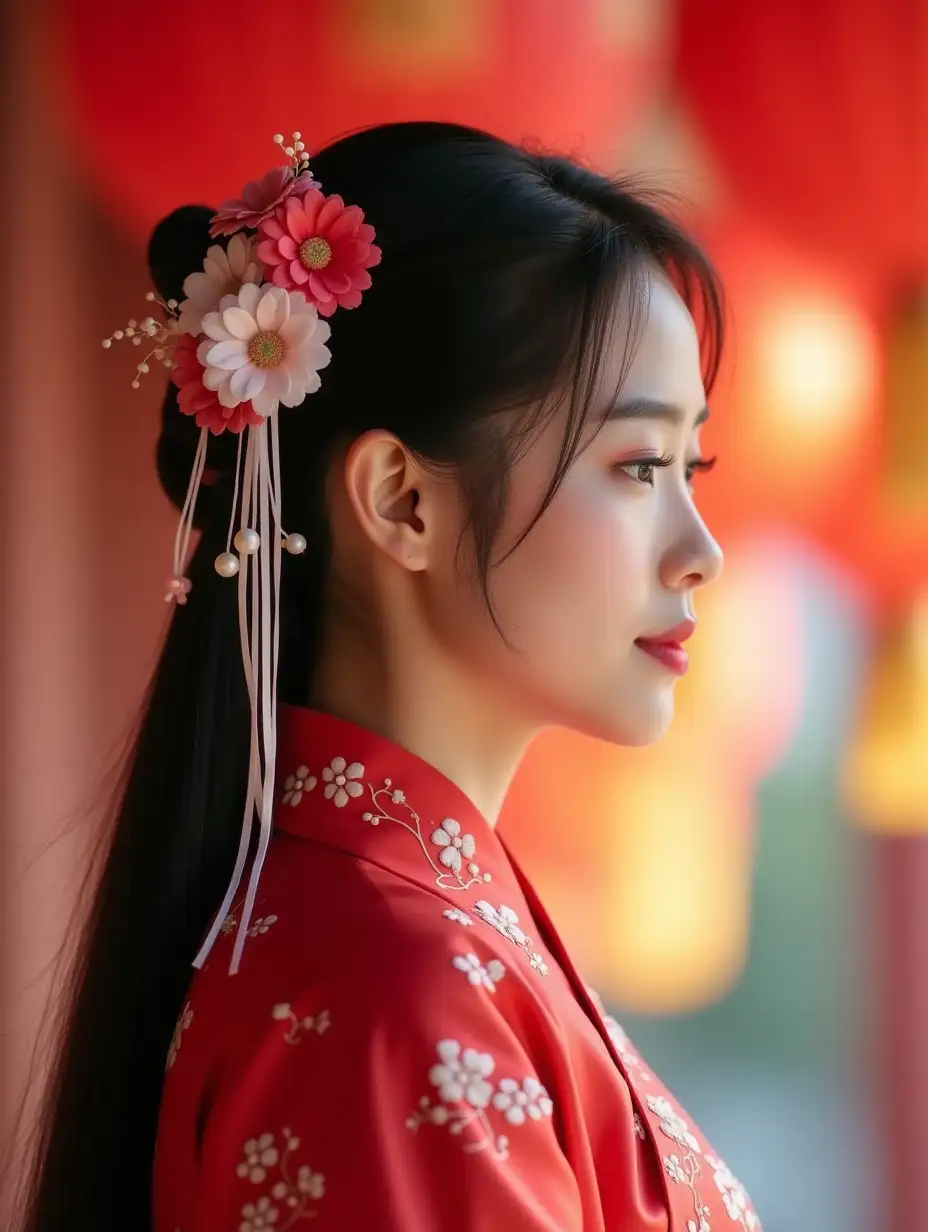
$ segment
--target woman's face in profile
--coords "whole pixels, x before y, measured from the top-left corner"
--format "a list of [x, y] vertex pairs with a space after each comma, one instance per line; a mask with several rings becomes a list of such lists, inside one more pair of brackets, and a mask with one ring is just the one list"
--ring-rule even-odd
[[[594, 411], [604, 424], [573, 464], [550, 505], [523, 543], [489, 575], [490, 596], [508, 647], [492, 623], [479, 590], [455, 575], [453, 551], [429, 605], [443, 643], [500, 692], [500, 703], [537, 725], [560, 724], [615, 743], [642, 745], [661, 737], [672, 718], [674, 688], [686, 657], [657, 651], [643, 639], [684, 640], [694, 616], [696, 592], [719, 575], [723, 555], [696, 509], [692, 480], [700, 459], [699, 425], [706, 412], [697, 333], [686, 305], [663, 274], [651, 278], [650, 305], [641, 339], [619, 394], [619, 403], [638, 407], [634, 415], [614, 406], [625, 354], [626, 323], [617, 321], [616, 344], [606, 352]], [[512, 471], [507, 509], [493, 559], [500, 560], [532, 519], [549, 484], [563, 438], [563, 420], [555, 418]]]

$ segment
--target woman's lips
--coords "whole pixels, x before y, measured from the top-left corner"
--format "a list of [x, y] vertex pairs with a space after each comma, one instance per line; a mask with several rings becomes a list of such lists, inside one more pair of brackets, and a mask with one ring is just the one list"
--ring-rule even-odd
[[663, 641], [651, 641], [644, 639], [637, 639], [635, 645], [677, 676], [683, 676], [689, 668], [689, 658], [687, 653], [679, 642]]
[[681, 676], [688, 670], [689, 660], [687, 652], [683, 649], [682, 642], [689, 638], [695, 630], [695, 620], [690, 619], [682, 622], [666, 632], [653, 638], [644, 637], [636, 639], [636, 646], [674, 674]]

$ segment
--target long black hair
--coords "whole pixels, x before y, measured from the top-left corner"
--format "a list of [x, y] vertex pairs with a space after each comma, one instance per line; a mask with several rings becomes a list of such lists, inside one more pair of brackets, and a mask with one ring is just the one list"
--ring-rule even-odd
[[[527, 151], [472, 129], [435, 122], [377, 126], [342, 139], [314, 155], [311, 168], [325, 190], [363, 208], [385, 256], [359, 309], [337, 312], [322, 388], [297, 410], [280, 410], [283, 522], [307, 536], [306, 555], [284, 559], [279, 697], [306, 703], [322, 627], [330, 556], [325, 493], [329, 463], [337, 446], [371, 428], [389, 429], [425, 464], [452, 470], [466, 498], [467, 525], [485, 595], [512, 462], [558, 407], [567, 407], [563, 448], [539, 517], [583, 444], [593, 387], [620, 301], [627, 310], [629, 358], [646, 312], [649, 267], [661, 266], [682, 293], [700, 329], [707, 387], [720, 359], [723, 314], [717, 278], [696, 243], [651, 199], [562, 157]], [[176, 609], [147, 696], [98, 869], [88, 872], [89, 911], [59, 1004], [59, 1033], [22, 1199], [24, 1232], [150, 1228], [150, 1175], [166, 1052], [191, 975], [191, 962], [230, 876], [239, 836], [250, 725], [233, 588], [214, 572], [212, 561], [223, 550], [237, 441], [226, 434], [210, 440], [208, 483], [198, 503], [199, 541], [187, 570], [193, 584], [190, 603]], [[203, 264], [211, 210], [192, 206], [178, 210], [155, 228], [149, 247], [150, 270], [161, 295], [181, 299], [184, 277]], [[183, 501], [198, 432], [168, 391], [156, 459], [162, 485], [175, 505]]]

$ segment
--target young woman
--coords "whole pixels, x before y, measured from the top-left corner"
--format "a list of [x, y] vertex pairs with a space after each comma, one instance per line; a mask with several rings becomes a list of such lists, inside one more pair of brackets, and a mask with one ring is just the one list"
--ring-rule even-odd
[[[708, 1232], [760, 1226], [743, 1190], [588, 989], [495, 824], [524, 749], [543, 726], [557, 723], [618, 744], [649, 744], [667, 729], [699, 589], [718, 576], [722, 555], [693, 503], [702, 424], [720, 347], [720, 298], [713, 273], [697, 247], [666, 215], [630, 191], [564, 158], [530, 153], [470, 128], [420, 123], [377, 127], [332, 144], [310, 162], [319, 186], [364, 210], [325, 236], [307, 197], [298, 229], [283, 198], [258, 220], [254, 194], [211, 221], [230, 253], [243, 218], [264, 236], [254, 255], [276, 287], [301, 286], [322, 312], [313, 345], [332, 349], [318, 391], [274, 408], [280, 448], [243, 464], [235, 430], [211, 438], [195, 515], [201, 536], [186, 570], [170, 582], [178, 602], [151, 691], [73, 986], [73, 1008], [49, 1095], [25, 1227], [33, 1232], [103, 1228], [187, 1232], [365, 1228], [391, 1232]], [[226, 400], [253, 395], [259, 426], [281, 347], [267, 322], [242, 326], [260, 292], [242, 290], [233, 311], [204, 316], [198, 362], [220, 370], [203, 384]], [[149, 257], [160, 294], [192, 312], [210, 240], [211, 210], [186, 207], [156, 229]], [[230, 510], [246, 493], [286, 545], [278, 591], [237, 607], [229, 560]], [[181, 506], [197, 447], [196, 407], [168, 394], [157, 461], [166, 493]], [[270, 693], [249, 694], [250, 634], [278, 620], [279, 655]], [[243, 799], [265, 815], [258, 882], [240, 866], [222, 903], [239, 846]], [[376, 264], [371, 224], [383, 259], [370, 274], [338, 274], [332, 238], [351, 230], [358, 269]], [[261, 751], [276, 770], [271, 813]]]

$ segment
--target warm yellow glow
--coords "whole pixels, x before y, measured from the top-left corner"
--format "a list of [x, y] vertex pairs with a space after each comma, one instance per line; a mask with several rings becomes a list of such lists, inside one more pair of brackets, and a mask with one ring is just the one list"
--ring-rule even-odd
[[744, 370], [745, 429], [762, 471], [784, 497], [797, 494], [812, 501], [821, 496], [858, 448], [861, 436], [876, 403], [880, 375], [878, 341], [870, 321], [849, 302], [833, 292], [821, 290], [780, 292], [758, 316], [752, 349]]
[[884, 832], [907, 833], [928, 831], [928, 592], [914, 603], [904, 623], [884, 631], [875, 649], [857, 733], [849, 751], [844, 778], [845, 791], [853, 818], [862, 826]]
[[748, 938], [751, 838], [747, 809], [731, 779], [711, 778], [705, 767], [646, 756], [647, 764], [615, 790], [612, 809], [616, 824], [607, 838], [604, 858], [607, 862], [600, 926], [597, 982], [613, 999], [642, 1012], [666, 1013], [690, 1011], [722, 997], [738, 979], [745, 960]]

